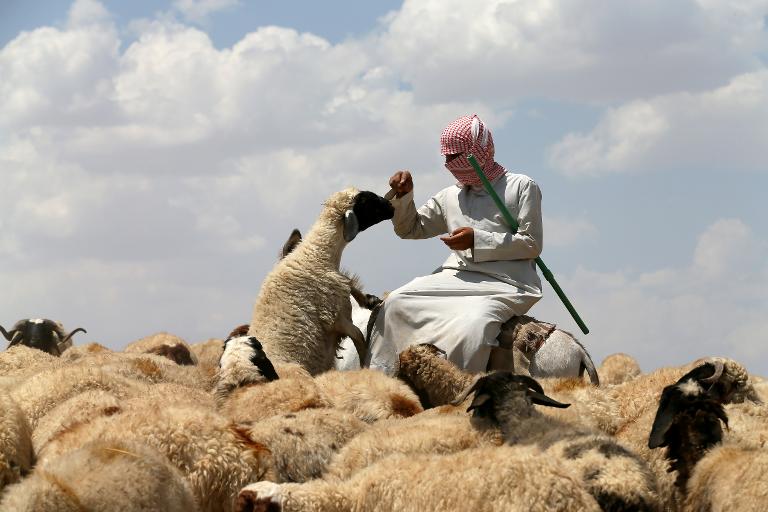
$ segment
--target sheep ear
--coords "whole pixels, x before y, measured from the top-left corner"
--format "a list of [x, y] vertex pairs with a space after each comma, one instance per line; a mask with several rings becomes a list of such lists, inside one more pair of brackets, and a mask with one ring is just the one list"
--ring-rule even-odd
[[359, 224], [358, 219], [354, 211], [350, 209], [345, 212], [344, 217], [344, 230], [343, 235], [346, 242], [350, 242], [356, 237], [359, 232]]
[[660, 404], [655, 417], [649, 437], [648, 446], [651, 450], [666, 445], [665, 436], [673, 423], [676, 411], [672, 403], [669, 391], [665, 389], [660, 400]]
[[467, 412], [480, 407], [491, 399], [490, 395], [486, 393], [481, 393], [476, 395], [470, 405], [467, 409]]
[[551, 407], [562, 408], [567, 408], [572, 404], [562, 403], [557, 401], [541, 393], [534, 391], [529, 390], [527, 394], [533, 403], [538, 405]]

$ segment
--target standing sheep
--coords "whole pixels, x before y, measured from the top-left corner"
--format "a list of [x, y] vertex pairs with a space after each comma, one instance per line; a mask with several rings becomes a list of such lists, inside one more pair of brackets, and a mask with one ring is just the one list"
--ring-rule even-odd
[[352, 338], [362, 361], [366, 352], [365, 341], [361, 331], [352, 323], [350, 297], [352, 279], [338, 271], [344, 247], [361, 231], [384, 220], [392, 218], [394, 211], [389, 201], [373, 193], [350, 188], [332, 195], [325, 203], [323, 210], [304, 241], [276, 265], [265, 279], [254, 307], [249, 333], [260, 340], [268, 356], [275, 362], [297, 363], [314, 375], [334, 368], [336, 354], [341, 338], [346, 335]]

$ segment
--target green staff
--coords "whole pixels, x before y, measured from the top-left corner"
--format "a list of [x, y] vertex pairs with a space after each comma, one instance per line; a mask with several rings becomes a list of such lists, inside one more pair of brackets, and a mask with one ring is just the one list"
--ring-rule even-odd
[[[470, 154], [467, 158], [476, 173], [480, 179], [485, 189], [494, 201], [497, 207], [507, 222], [512, 228], [513, 234], [517, 232], [519, 226], [517, 221], [512, 216], [489, 182], [478, 162], [474, 156]], [[563, 303], [584, 334], [588, 334], [589, 330], [555, 279], [552, 273], [544, 263], [539, 256], [534, 260], [545, 278], [552, 286]]]

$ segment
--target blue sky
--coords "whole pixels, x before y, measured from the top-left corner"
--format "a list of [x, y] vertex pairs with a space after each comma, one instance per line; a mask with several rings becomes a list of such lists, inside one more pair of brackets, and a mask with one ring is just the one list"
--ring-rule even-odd
[[[582, 338], [597, 360], [618, 350], [637, 356], [645, 370], [715, 354], [745, 360], [757, 373], [768, 374], [768, 208], [762, 198], [768, 186], [768, 56], [767, 1], [739, 3], [713, 0], [632, 1], [619, 5], [593, 1], [488, 0], [471, 4], [446, 0], [355, 2], [180, 0], [164, 2], [10, 0], [0, 4], [0, 112], [0, 284], [4, 326], [22, 317], [46, 316], [90, 329], [86, 338], [114, 347], [163, 329], [194, 342], [223, 335], [247, 319], [259, 285], [292, 227], [309, 228], [325, 196], [349, 184], [385, 193], [388, 175], [403, 167], [414, 172], [417, 201], [452, 183], [441, 164], [436, 143], [442, 127], [457, 116], [477, 111], [494, 131], [498, 160], [509, 169], [533, 176], [544, 191], [545, 249], [542, 255], [593, 332]], [[435, 268], [447, 255], [439, 240], [401, 241], [384, 224], [362, 234], [345, 252], [343, 265], [360, 275], [370, 292], [381, 294]], [[530, 314], [573, 331], [578, 330], [549, 287]]]

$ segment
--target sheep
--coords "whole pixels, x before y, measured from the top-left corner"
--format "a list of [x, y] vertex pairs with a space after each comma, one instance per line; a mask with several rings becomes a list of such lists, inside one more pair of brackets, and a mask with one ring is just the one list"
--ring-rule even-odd
[[16, 402], [4, 391], [0, 389], [0, 495], [5, 487], [18, 481], [30, 471], [34, 459], [31, 440], [31, 430], [26, 418]]
[[[223, 351], [214, 392], [218, 411], [238, 424], [250, 424], [280, 414], [296, 412], [304, 409], [330, 407], [330, 402], [320, 390], [316, 382], [303, 367], [295, 364], [278, 364], [276, 369], [268, 359], [256, 337], [246, 336], [228, 337]], [[241, 334], [236, 329], [232, 334]]]
[[663, 389], [648, 441], [649, 449], [667, 447], [666, 456], [671, 462], [671, 469], [679, 474], [675, 482], [679, 489], [684, 489], [693, 467], [703, 456], [707, 449], [719, 443], [723, 437], [721, 422], [728, 426], [728, 420], [723, 406], [732, 396], [739, 386], [743, 386], [747, 381], [747, 375], [743, 367], [732, 361], [715, 360], [696, 367], [684, 375], [675, 383]]
[[98, 367], [115, 374], [149, 383], [176, 383], [189, 387], [210, 390], [214, 383], [212, 377], [201, 368], [195, 365], [179, 365], [168, 358], [160, 355], [145, 353], [100, 352], [92, 355], [79, 358], [76, 366]]
[[0, 325], [0, 332], [10, 342], [9, 347], [19, 344], [28, 346], [58, 356], [73, 344], [71, 339], [74, 334], [87, 331], [82, 328], [77, 328], [67, 334], [60, 323], [50, 319], [25, 319], [17, 321], [11, 330], [7, 331]]
[[455, 400], [459, 403], [472, 393], [473, 399], [467, 410], [472, 411], [474, 416], [498, 423], [506, 443], [513, 445], [535, 445], [544, 452], [544, 456], [558, 460], [562, 466], [581, 476], [586, 487], [603, 509], [634, 511], [642, 510], [649, 511], [660, 510], [661, 506], [655, 477], [645, 462], [639, 457], [607, 435], [585, 426], [562, 421], [543, 415], [533, 408], [533, 404], [558, 408], [567, 408], [570, 404], [563, 404], [545, 395], [539, 383], [530, 377], [517, 375], [507, 372], [495, 372], [489, 375], [478, 378], [472, 386]]
[[115, 440], [111, 441], [95, 441], [56, 459], [37, 466], [32, 474], [22, 482], [10, 487], [0, 503], [0, 512], [57, 512], [112, 511], [137, 512], [151, 510], [160, 510], [170, 512], [197, 512], [198, 508], [190, 487], [179, 471], [153, 450], [141, 444], [128, 441]]
[[503, 438], [498, 425], [481, 419], [473, 420], [465, 413], [455, 414], [453, 410], [442, 409], [439, 413], [434, 408], [435, 414], [420, 414], [404, 419], [383, 421], [376, 424], [350, 441], [334, 458], [330, 464], [324, 478], [328, 479], [345, 480], [367, 467], [391, 455], [398, 454], [406, 455], [449, 454], [472, 448], [503, 445]]
[[368, 423], [390, 418], [403, 418], [412, 416], [423, 410], [418, 398], [410, 388], [403, 382], [388, 376], [376, 370], [363, 369], [351, 371], [329, 371], [316, 377], [315, 381], [319, 388], [320, 392], [324, 394], [330, 402], [332, 407], [350, 412], [360, 419]]
[[0, 353], [0, 377], [7, 381], [9, 385], [22, 380], [43, 370], [48, 370], [64, 366], [64, 364], [60, 358], [43, 351], [23, 345], [15, 345]]
[[249, 333], [260, 340], [268, 356], [275, 362], [297, 363], [313, 375], [332, 369], [341, 337], [350, 335], [363, 361], [366, 350], [364, 336], [351, 320], [351, 306], [348, 298], [351, 292], [351, 279], [338, 271], [343, 249], [359, 232], [393, 216], [394, 210], [389, 201], [370, 192], [350, 188], [332, 195], [326, 202], [323, 210], [304, 241], [276, 265], [263, 282], [253, 310]]
[[114, 393], [99, 389], [85, 391], [59, 403], [39, 420], [32, 434], [32, 442], [35, 453], [42, 453], [49, 442], [65, 432], [103, 416], [110, 416], [122, 413], [138, 400], [143, 406], [150, 403], [156, 408], [183, 405], [194, 405], [209, 409], [215, 408], [213, 398], [209, 392], [172, 383], [158, 383], [141, 388], [131, 397], [121, 399]]
[[123, 440], [140, 442], [162, 454], [177, 468], [181, 471], [190, 484], [201, 511], [227, 511], [231, 510], [239, 489], [247, 483], [263, 479], [267, 474], [269, 452], [266, 446], [251, 441], [245, 428], [234, 424], [226, 418], [207, 408], [193, 405], [168, 406], [158, 407], [156, 403], [143, 397], [138, 397], [123, 402], [123, 411], [118, 414], [97, 417], [90, 421], [75, 425], [51, 439], [38, 455], [38, 459], [44, 463], [78, 448], [86, 442], [97, 440], [112, 441]]
[[399, 354], [396, 376], [408, 384], [416, 393], [425, 409], [452, 403], [474, 381], [475, 375], [462, 370], [445, 358], [445, 353], [435, 346], [428, 343], [410, 346]]
[[74, 366], [60, 368], [53, 371], [37, 374], [29, 378], [20, 385], [12, 390], [11, 395], [26, 416], [32, 429], [36, 428], [39, 420], [64, 400], [88, 390], [100, 389], [114, 393], [119, 398], [123, 398], [136, 395], [144, 390], [147, 386], [139, 382], [113, 373], [97, 367]]
[[[678, 494], [672, 500], [681, 504], [681, 510], [758, 510], [768, 495], [768, 488], [764, 484], [768, 469], [768, 458], [764, 443], [768, 438], [768, 410], [761, 404], [745, 401], [743, 392], [748, 382], [746, 370], [735, 361], [716, 359], [697, 366], [662, 391], [646, 446], [651, 450], [666, 446], [665, 456], [669, 463], [667, 471], [676, 473], [674, 484]], [[724, 406], [733, 400], [741, 401], [728, 407], [728, 415]], [[723, 431], [722, 424], [728, 429], [727, 433]]]
[[385, 511], [421, 512], [425, 510], [454, 510], [532, 512], [577, 510], [587, 512], [600, 510], [593, 498], [586, 493], [577, 479], [559, 467], [558, 461], [542, 457], [532, 448], [506, 447], [472, 449], [449, 455], [391, 456], [357, 473], [348, 481], [333, 481], [317, 480], [302, 484], [263, 482], [251, 484], [241, 490], [235, 510], [239, 512], [269, 511], [273, 512], [316, 511], [330, 512]]
[[192, 352], [197, 359], [198, 365], [209, 378], [213, 380], [219, 367], [219, 361], [223, 352], [224, 344], [224, 340], [216, 338], [212, 338], [203, 342], [192, 344], [190, 348]]
[[85, 344], [71, 347], [64, 352], [60, 357], [62, 361], [66, 361], [68, 363], [74, 362], [81, 358], [97, 354], [112, 353], [112, 350], [98, 343], [93, 342]]
[[193, 405], [171, 405], [142, 396], [121, 401], [122, 410], [113, 415], [102, 415], [66, 428], [51, 438], [39, 453], [39, 459], [44, 462], [60, 456], [91, 440], [133, 440], [144, 443], [166, 456], [188, 478], [202, 510], [230, 510], [238, 490], [248, 483], [265, 478], [280, 481], [300, 481], [320, 476], [331, 456], [349, 440], [368, 426], [349, 413], [332, 409], [315, 409], [269, 418], [251, 425], [237, 424], [205, 407]]
[[764, 511], [768, 500], [768, 450], [749, 446], [741, 446], [735, 442], [713, 447], [694, 468], [687, 487], [687, 495], [681, 509], [686, 512], [696, 512], [706, 510], [717, 511], [732, 510], [742, 512], [757, 512]]
[[216, 375], [216, 380], [214, 392], [218, 402], [222, 402], [237, 388], [279, 379], [271, 362], [264, 352], [261, 344], [254, 336], [240, 335], [236, 328], [232, 335], [224, 341], [222, 352], [218, 365], [219, 369]]
[[[372, 311], [383, 302], [374, 295], [363, 293], [358, 277], [343, 270], [339, 271], [350, 278], [350, 290], [351, 316], [352, 322], [366, 338], [366, 344], [369, 330], [368, 326]], [[361, 369], [360, 360], [353, 340], [348, 337], [343, 337], [340, 343], [335, 363], [335, 369], [343, 371]], [[302, 240], [302, 235], [298, 229], [294, 229], [281, 249], [279, 259], [283, 259], [297, 247]]]
[[616, 353], [608, 356], [603, 360], [598, 371], [602, 384], [613, 385], [624, 383], [636, 377], [642, 373], [639, 365], [633, 357], [623, 353]]
[[[525, 315], [513, 317], [502, 326], [502, 330], [498, 337], [499, 348], [509, 350], [516, 348], [526, 355], [531, 364], [528, 370], [532, 377], [581, 377], [586, 370], [594, 386], [599, 386], [599, 377], [589, 354], [582, 344], [578, 342], [572, 334], [557, 328], [555, 324], [541, 322], [532, 317]], [[511, 370], [515, 370], [519, 373], [519, 368], [505, 368]]]
[[171, 360], [180, 365], [197, 365], [198, 361], [188, 344], [182, 339], [172, 334], [165, 332], [161, 332], [140, 339], [127, 345], [124, 350], [125, 353], [148, 353], [163, 356]]
[[321, 409], [306, 409], [298, 412], [273, 416], [248, 426], [245, 433], [252, 442], [265, 446], [269, 451], [265, 462], [270, 480], [276, 482], [302, 482], [321, 477], [332, 457], [352, 439], [368, 428], [367, 424], [350, 413], [328, 408]]

